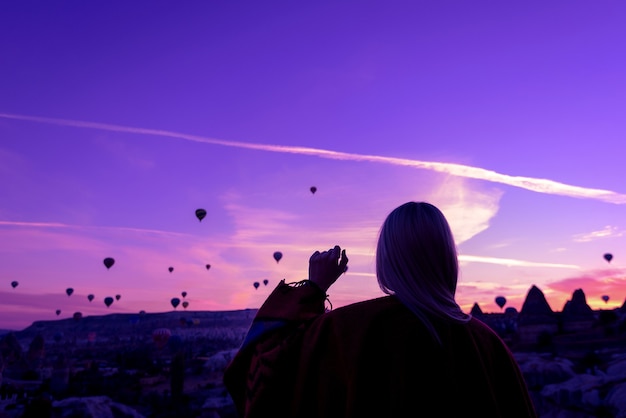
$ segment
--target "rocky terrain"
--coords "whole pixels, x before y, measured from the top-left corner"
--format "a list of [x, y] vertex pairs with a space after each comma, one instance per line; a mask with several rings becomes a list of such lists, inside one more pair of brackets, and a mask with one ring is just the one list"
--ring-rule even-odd
[[[241, 343], [256, 311], [243, 310], [223, 312], [176, 312], [134, 315], [119, 314], [37, 322], [22, 331], [9, 333], [0, 338], [0, 418], [35, 417], [191, 417], [229, 418], [236, 416], [232, 402], [222, 384], [223, 371]], [[536, 327], [543, 323], [529, 320], [520, 321], [517, 313], [485, 314], [477, 310], [473, 313], [498, 332], [512, 349], [522, 369], [540, 416], [549, 418], [626, 417], [626, 322], [621, 310], [595, 312], [577, 308], [577, 304], [584, 303], [584, 295], [578, 294], [567, 310], [575, 313], [574, 319], [579, 322], [565, 321], [559, 315], [557, 331], [548, 334], [543, 330], [532, 343], [520, 338], [519, 327], [525, 325]], [[585, 320], [585, 327], [571, 326]]]
[[[232, 403], [222, 384], [222, 372], [241, 343], [256, 311], [252, 310], [215, 312], [175, 312], [137, 315], [117, 314], [50, 321], [39, 321], [21, 331], [8, 333], [0, 338], [0, 417], [45, 416], [126, 417], [144, 416], [149, 417], [235, 417]], [[70, 411], [91, 411], [72, 416]], [[172, 376], [182, 376], [177, 382]]]

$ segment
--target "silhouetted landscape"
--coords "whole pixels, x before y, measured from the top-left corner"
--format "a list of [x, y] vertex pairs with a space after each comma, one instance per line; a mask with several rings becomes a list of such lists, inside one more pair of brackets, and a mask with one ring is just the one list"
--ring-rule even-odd
[[223, 370], [241, 342], [256, 311], [252, 310], [239, 311], [197, 312], [190, 311], [147, 314], [116, 314], [50, 321], [37, 321], [23, 331], [6, 333], [0, 343], [1, 362], [0, 401], [0, 417], [45, 416], [67, 416], [72, 411], [82, 411], [80, 416], [96, 416], [87, 410], [115, 410], [114, 416], [144, 417], [235, 417], [232, 404], [221, 382]]
[[[68, 417], [72, 416], [159, 417], [200, 417], [225, 418], [237, 415], [222, 382], [223, 371], [241, 343], [256, 312], [249, 310], [210, 312], [195, 311], [91, 316], [51, 321], [38, 321], [22, 331], [5, 333], [1, 340], [0, 417]], [[543, 417], [626, 417], [626, 308], [591, 310], [582, 289], [576, 289], [561, 311], [552, 310], [539, 287], [532, 286], [520, 311], [510, 307], [499, 313], [483, 313], [479, 305], [473, 305], [472, 314], [489, 325], [506, 341], [520, 364], [539, 414]]]

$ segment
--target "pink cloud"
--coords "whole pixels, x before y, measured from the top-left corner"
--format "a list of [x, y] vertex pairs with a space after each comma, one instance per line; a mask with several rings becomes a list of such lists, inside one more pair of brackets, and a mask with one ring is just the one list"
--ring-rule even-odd
[[[22, 329], [30, 325], [35, 321], [42, 320], [53, 320], [71, 317], [73, 313], [78, 311], [82, 312], [88, 303], [86, 296], [83, 298], [76, 295], [68, 296], [60, 292], [57, 294], [32, 294], [20, 292], [19, 287], [12, 291], [0, 291], [0, 314], [3, 320], [3, 325], [12, 329]], [[61, 310], [61, 314], [57, 317], [56, 313], [57, 308]]]
[[53, 248], [57, 250], [75, 250], [88, 252], [93, 251], [95, 252], [102, 251], [105, 246], [97, 240], [86, 236], [79, 236], [75, 234], [68, 235], [66, 231], [46, 229], [26, 228], [15, 229], [5, 228], [3, 231], [3, 239], [0, 245], [0, 249], [7, 252], [42, 251], [48, 251]]
[[[500, 287], [495, 287], [487, 290], [474, 286], [470, 286], [460, 285], [457, 292], [457, 302], [465, 312], [469, 312], [474, 304], [477, 302], [483, 312], [501, 312], [508, 307], [513, 307], [520, 311], [526, 297], [527, 291], [514, 293], [511, 293], [511, 289], [507, 289]], [[504, 296], [507, 300], [503, 310], [495, 303], [495, 297], [500, 295]]]
[[[547, 284], [546, 288], [558, 294], [562, 297], [566, 295], [566, 300], [570, 299], [573, 292], [577, 289], [583, 289], [588, 303], [594, 309], [619, 307], [623, 304], [626, 297], [626, 269], [605, 269], [603, 270], [596, 270], [587, 272], [582, 275], [558, 280]], [[608, 295], [610, 298], [607, 304], [601, 299], [602, 295]]]

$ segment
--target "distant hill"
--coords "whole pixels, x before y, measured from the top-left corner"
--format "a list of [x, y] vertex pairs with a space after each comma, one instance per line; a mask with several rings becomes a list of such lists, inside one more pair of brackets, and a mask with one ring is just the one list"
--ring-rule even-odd
[[20, 331], [14, 331], [18, 339], [32, 338], [38, 334], [42, 334], [46, 340], [52, 339], [54, 335], [59, 333], [68, 336], [74, 335], [80, 338], [84, 338], [90, 333], [96, 333], [99, 339], [103, 337], [106, 338], [123, 337], [135, 335], [151, 335], [154, 330], [161, 328], [169, 328], [173, 334], [179, 333], [190, 334], [204, 334], [209, 331], [222, 330], [226, 329], [232, 332], [245, 334], [257, 311], [256, 309], [246, 309], [233, 311], [175, 311], [159, 313], [125, 314], [117, 313], [105, 315], [98, 315], [86, 316], [79, 319], [67, 318], [55, 320], [36, 321], [30, 326]]

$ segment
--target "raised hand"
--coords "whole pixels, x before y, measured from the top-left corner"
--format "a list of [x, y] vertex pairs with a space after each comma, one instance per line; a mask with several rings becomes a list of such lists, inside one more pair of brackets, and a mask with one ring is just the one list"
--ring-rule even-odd
[[322, 291], [326, 292], [331, 285], [345, 272], [348, 262], [345, 249], [341, 249], [337, 244], [335, 247], [327, 251], [322, 252], [316, 251], [311, 255], [309, 262], [309, 280], [316, 284]]

